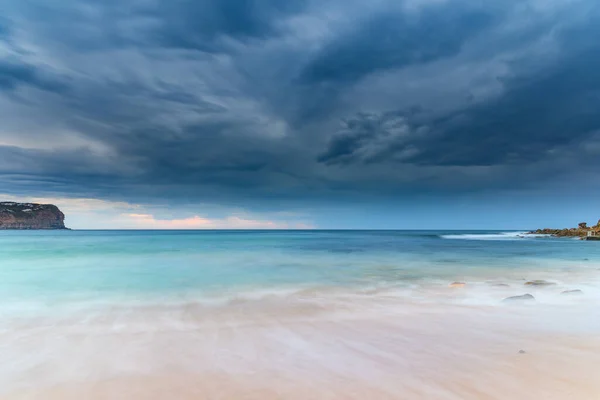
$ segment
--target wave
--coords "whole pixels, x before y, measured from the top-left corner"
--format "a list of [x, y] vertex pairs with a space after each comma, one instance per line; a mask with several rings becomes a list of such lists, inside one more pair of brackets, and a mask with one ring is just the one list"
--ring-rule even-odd
[[440, 238], [444, 239], [477, 240], [516, 240], [529, 239], [537, 237], [542, 237], [546, 235], [533, 235], [526, 232], [516, 232], [510, 231], [512, 232], [486, 233], [474, 233], [454, 234], [450, 234], [440, 235]]

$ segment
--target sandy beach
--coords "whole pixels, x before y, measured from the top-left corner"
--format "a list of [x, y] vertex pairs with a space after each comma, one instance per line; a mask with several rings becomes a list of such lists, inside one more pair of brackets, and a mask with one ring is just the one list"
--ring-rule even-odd
[[166, 399], [401, 399], [501, 399], [594, 400], [600, 393], [600, 340], [595, 333], [594, 308], [579, 303], [562, 305], [518, 304], [491, 306], [430, 305], [412, 304], [387, 296], [366, 296], [352, 301], [325, 301], [321, 298], [268, 299], [234, 303], [224, 307], [209, 307], [192, 304], [183, 306], [132, 309], [120, 308], [65, 320], [13, 321], [13, 326], [0, 334], [3, 351], [15, 363], [2, 369], [1, 399]]

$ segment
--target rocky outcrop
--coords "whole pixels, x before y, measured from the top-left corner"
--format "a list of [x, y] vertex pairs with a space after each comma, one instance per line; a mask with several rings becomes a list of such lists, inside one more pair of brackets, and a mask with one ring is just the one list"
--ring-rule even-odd
[[583, 222], [579, 223], [577, 228], [568, 228], [558, 229], [550, 228], [538, 229], [533, 231], [527, 233], [534, 234], [540, 234], [549, 235], [557, 237], [579, 237], [583, 239], [589, 237], [596, 238], [596, 237], [600, 238], [600, 220], [596, 225], [591, 227], [587, 226], [587, 223]]
[[26, 203], [4, 202], [0, 202], [0, 230], [16, 229], [21, 230], [48, 229], [67, 229], [64, 224], [64, 214], [55, 205], [45, 204]]
[[535, 300], [534, 296], [533, 296], [530, 294], [523, 294], [525, 295], [515, 296], [509, 297], [504, 299], [503, 302], [526, 301], [530, 301]]
[[529, 281], [524, 284], [527, 286], [551, 286], [556, 284], [554, 282], [550, 282], [543, 280], [532, 280], [534, 281]]

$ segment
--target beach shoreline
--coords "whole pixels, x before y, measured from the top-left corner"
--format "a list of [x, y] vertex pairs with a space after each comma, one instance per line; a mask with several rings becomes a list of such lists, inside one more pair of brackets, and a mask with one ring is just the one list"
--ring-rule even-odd
[[183, 399], [346, 399], [350, 398], [415, 399], [595, 399], [600, 390], [600, 372], [595, 368], [600, 362], [600, 342], [597, 338], [598, 327], [588, 320], [595, 307], [518, 304], [490, 306], [413, 304], [391, 298], [354, 300], [343, 307], [338, 303], [281, 303], [267, 307], [260, 301], [219, 308], [194, 307], [124, 310], [112, 309], [84, 321], [37, 326], [33, 323], [2, 331], [0, 338], [18, 352], [12, 355], [27, 361], [26, 353], [36, 355], [35, 367], [15, 372], [2, 386], [1, 399], [77, 399], [139, 398], [158, 399], [167, 397]]

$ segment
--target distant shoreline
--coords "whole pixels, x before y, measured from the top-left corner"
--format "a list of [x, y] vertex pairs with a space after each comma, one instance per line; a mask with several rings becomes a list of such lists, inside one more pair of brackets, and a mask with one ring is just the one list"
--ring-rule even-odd
[[587, 239], [600, 240], [600, 219], [596, 225], [590, 227], [584, 222], [579, 223], [577, 228], [567, 228], [559, 229], [549, 228], [537, 229], [537, 230], [528, 232], [528, 234], [535, 234], [550, 235], [554, 237], [578, 237], [583, 240]]

